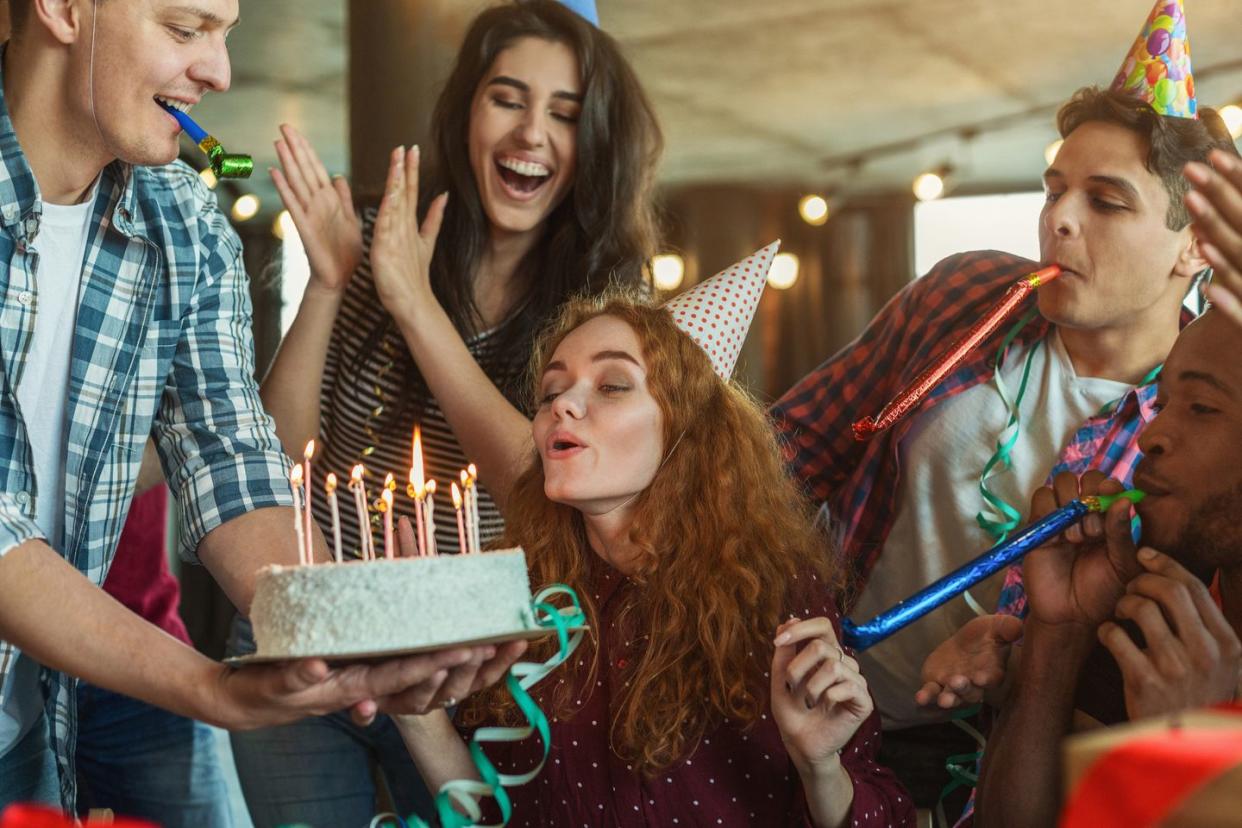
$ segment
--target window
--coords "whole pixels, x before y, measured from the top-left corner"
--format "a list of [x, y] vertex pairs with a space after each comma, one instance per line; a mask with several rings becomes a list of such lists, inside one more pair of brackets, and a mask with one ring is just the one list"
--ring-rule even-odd
[[1039, 214], [1044, 202], [1044, 195], [1041, 191], [1012, 194], [958, 197], [918, 203], [914, 215], [915, 253], [915, 274], [920, 277], [946, 256], [964, 251], [996, 249], [1039, 261], [1038, 230]]

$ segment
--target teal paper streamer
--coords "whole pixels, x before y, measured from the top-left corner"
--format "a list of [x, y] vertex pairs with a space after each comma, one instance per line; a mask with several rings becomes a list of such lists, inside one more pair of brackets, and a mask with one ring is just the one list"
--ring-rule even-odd
[[[500, 828], [508, 823], [512, 815], [512, 804], [506, 788], [527, 783], [539, 774], [550, 751], [550, 727], [546, 716], [527, 691], [568, 659], [579, 645], [584, 635], [585, 616], [575, 592], [567, 585], [555, 584], [540, 591], [532, 600], [535, 622], [542, 627], [555, 630], [559, 651], [543, 663], [521, 662], [514, 664], [506, 677], [506, 686], [528, 724], [521, 727], [484, 727], [475, 732], [468, 747], [481, 780], [452, 780], [442, 785], [436, 796], [437, 813], [443, 828]], [[482, 745], [488, 742], [519, 742], [536, 732], [540, 735], [544, 753], [538, 764], [528, 772], [517, 774], [501, 774], [484, 752]], [[427, 823], [415, 815], [403, 819], [394, 814], [381, 814], [372, 819], [371, 828], [430, 828]], [[479, 825], [483, 811], [477, 802], [482, 796], [495, 798], [501, 813], [502, 822]], [[572, 605], [559, 609], [547, 600], [558, 595], [566, 596]]]

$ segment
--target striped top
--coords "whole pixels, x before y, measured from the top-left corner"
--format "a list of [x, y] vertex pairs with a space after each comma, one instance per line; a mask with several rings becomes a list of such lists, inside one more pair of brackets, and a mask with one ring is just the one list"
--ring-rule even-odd
[[[359, 556], [360, 540], [354, 494], [347, 488], [351, 468], [360, 462], [366, 466], [365, 484], [370, 505], [371, 530], [377, 554], [383, 555], [382, 518], [376, 507], [386, 473], [393, 473], [398, 486], [394, 495], [395, 517], [406, 516], [415, 521], [413, 502], [406, 492], [411, 461], [413, 428], [420, 423], [426, 477], [438, 483], [434, 503], [437, 548], [441, 553], [458, 551], [457, 526], [449, 486], [469, 462], [434, 398], [425, 407], [409, 401], [395, 421], [393, 416], [413, 378], [400, 374], [401, 356], [408, 346], [394, 325], [377, 347], [367, 339], [385, 320], [387, 315], [376, 295], [369, 256], [377, 210], [373, 207], [363, 211], [363, 258], [347, 289], [330, 339], [321, 391], [321, 429], [314, 467], [313, 514], [330, 546], [332, 542], [330, 511], [322, 484], [328, 472], [336, 473], [343, 555]], [[503, 520], [489, 493], [480, 485], [478, 503], [480, 541], [483, 545], [503, 532]], [[493, 329], [466, 340], [467, 348], [481, 366], [494, 365]], [[524, 371], [527, 355], [523, 354], [504, 366], [503, 371]], [[368, 346], [371, 350], [360, 360], [359, 353]], [[491, 376], [499, 386], [506, 377]]]

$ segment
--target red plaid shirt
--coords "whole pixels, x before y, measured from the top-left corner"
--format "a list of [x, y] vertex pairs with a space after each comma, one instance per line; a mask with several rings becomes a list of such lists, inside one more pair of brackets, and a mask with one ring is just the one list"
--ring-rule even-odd
[[[1035, 262], [995, 250], [952, 255], [897, 294], [855, 340], [804, 378], [775, 404], [771, 412], [786, 446], [790, 466], [815, 499], [824, 502], [841, 537], [842, 551], [852, 570], [857, 595], [862, 589], [895, 520], [900, 469], [898, 446], [917, 414], [926, 412], [950, 397], [993, 378], [997, 351], [1011, 324], [1002, 325], [941, 382], [910, 416], [868, 442], [857, 442], [852, 435], [851, 424], [864, 416], [877, 414], [903, 388], [935, 362], [1020, 278], [1038, 268]], [[1136, 435], [1152, 416], [1155, 384], [1132, 390], [1111, 409], [1087, 420], [1057, 458], [1057, 465], [1081, 471], [1097, 467], [1128, 484], [1140, 456]], [[1052, 325], [1038, 315], [1014, 340], [1015, 347], [1026, 347], [1047, 335]], [[1033, 295], [1014, 313], [1015, 320], [1035, 305]], [[992, 441], [997, 435], [980, 434], [980, 439]]]

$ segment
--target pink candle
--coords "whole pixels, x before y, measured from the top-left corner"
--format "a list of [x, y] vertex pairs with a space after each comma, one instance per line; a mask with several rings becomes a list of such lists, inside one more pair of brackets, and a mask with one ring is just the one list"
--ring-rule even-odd
[[412, 451], [412, 463], [409, 476], [409, 483], [413, 490], [415, 505], [416, 532], [419, 556], [425, 556], [427, 551], [426, 529], [423, 510], [425, 493], [423, 456], [421, 442], [421, 429], [416, 424], [414, 432]]
[[290, 483], [293, 497], [294, 525], [299, 557], [299, 564], [304, 565], [308, 563], [305, 554], [305, 543], [302, 505], [301, 500], [303, 488], [302, 484], [303, 467], [299, 465], [294, 465], [290, 473]]
[[426, 516], [427, 538], [427, 545], [428, 553], [431, 557], [437, 555], [437, 547], [435, 533], [436, 531], [434, 513], [434, 496], [436, 489], [435, 479], [427, 481], [425, 486], [426, 494], [425, 508]]
[[304, 495], [303, 499], [304, 511], [304, 533], [305, 557], [308, 564], [313, 563], [312, 500], [312, 486], [311, 459], [315, 450], [315, 442], [312, 438], [307, 444], [304, 451], [303, 472], [303, 479]]
[[456, 516], [459, 540], [459, 553], [464, 554], [468, 552], [465, 529], [463, 519], [461, 491], [455, 481], [451, 485], [451, 494]]
[[477, 468], [472, 462], [467, 469], [469, 477], [469, 487], [468, 491], [472, 529], [471, 543], [475, 553], [479, 553], [481, 549], [480, 534], [480, 524], [478, 508]]
[[465, 523], [465, 544], [462, 551], [467, 554], [474, 552], [472, 540], [473, 536], [472, 517], [470, 507], [470, 490], [469, 478], [465, 470], [461, 470], [460, 475]]
[[338, 500], [336, 492], [337, 484], [337, 476], [333, 473], [329, 473], [326, 479], [325, 490], [330, 508], [332, 526], [333, 548], [334, 559], [338, 564], [343, 562], [341, 543], [341, 536]]
[[393, 560], [393, 492], [386, 487], [381, 494], [381, 508], [383, 512], [384, 534], [384, 549], [385, 559]]

